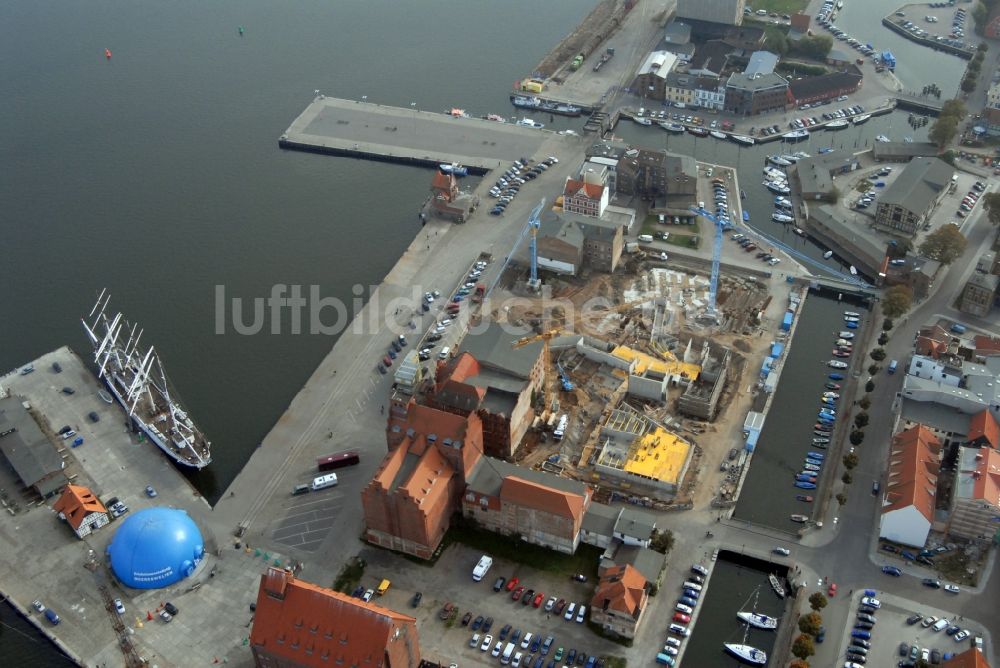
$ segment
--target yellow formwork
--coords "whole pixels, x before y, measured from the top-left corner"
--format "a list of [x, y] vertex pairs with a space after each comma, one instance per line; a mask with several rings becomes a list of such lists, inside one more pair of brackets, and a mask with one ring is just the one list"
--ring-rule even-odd
[[691, 445], [683, 439], [664, 429], [658, 427], [652, 432], [636, 439], [630, 448], [623, 470], [629, 473], [661, 481], [670, 484], [678, 484], [690, 451]]
[[616, 357], [630, 363], [634, 360], [636, 362], [634, 373], [641, 375], [649, 371], [667, 376], [672, 375], [681, 375], [693, 381], [699, 377], [701, 370], [700, 365], [687, 363], [680, 361], [668, 362], [631, 348], [627, 346], [618, 346], [610, 353]]

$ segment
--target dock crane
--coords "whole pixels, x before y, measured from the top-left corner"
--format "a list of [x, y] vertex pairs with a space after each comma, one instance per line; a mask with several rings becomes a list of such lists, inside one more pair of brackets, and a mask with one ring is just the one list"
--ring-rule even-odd
[[717, 296], [723, 235], [724, 230], [730, 225], [727, 219], [716, 216], [701, 207], [691, 207], [690, 211], [698, 216], [705, 218], [711, 222], [715, 228], [710, 284], [709, 301], [706, 316], [716, 322], [720, 321], [717, 309]]
[[[554, 380], [551, 361], [550, 342], [553, 338], [567, 333], [566, 328], [574, 329], [584, 317], [585, 313], [579, 313], [564, 327], [553, 328], [536, 335], [530, 335], [514, 341], [511, 347], [518, 349], [526, 345], [539, 341], [543, 341], [543, 350], [545, 405], [550, 411], [555, 412], [559, 410], [559, 403], [557, 395], [553, 388]], [[601, 313], [619, 313], [636, 307], [648, 300], [639, 300], [613, 306]], [[560, 365], [559, 372], [561, 385], [565, 391], [572, 391], [575, 387]]]

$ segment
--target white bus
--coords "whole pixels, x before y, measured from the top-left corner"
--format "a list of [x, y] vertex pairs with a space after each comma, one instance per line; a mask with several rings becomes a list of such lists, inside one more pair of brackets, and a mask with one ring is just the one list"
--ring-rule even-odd
[[568, 425], [568, 416], [564, 413], [560, 418], [553, 432], [553, 436], [557, 441], [562, 439], [565, 433], [566, 429]]
[[337, 475], [334, 473], [330, 473], [313, 479], [311, 486], [312, 491], [316, 491], [337, 485], [338, 481]]
[[487, 555], [483, 555], [473, 570], [472, 577], [474, 581], [481, 581], [492, 565], [493, 561], [491, 557]]

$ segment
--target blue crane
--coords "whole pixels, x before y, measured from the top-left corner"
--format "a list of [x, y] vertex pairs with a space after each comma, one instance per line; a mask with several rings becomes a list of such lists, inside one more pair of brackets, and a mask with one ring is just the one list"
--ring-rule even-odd
[[527, 222], [527, 227], [530, 231], [531, 238], [530, 243], [530, 278], [528, 284], [531, 289], [537, 290], [540, 284], [538, 277], [537, 264], [537, 232], [540, 227], [540, 215], [545, 203], [544, 197], [531, 213]]
[[727, 218], [717, 217], [701, 207], [691, 207], [690, 211], [710, 221], [715, 227], [709, 299], [707, 314], [717, 319], [717, 294], [723, 236], [724, 230], [731, 226]]

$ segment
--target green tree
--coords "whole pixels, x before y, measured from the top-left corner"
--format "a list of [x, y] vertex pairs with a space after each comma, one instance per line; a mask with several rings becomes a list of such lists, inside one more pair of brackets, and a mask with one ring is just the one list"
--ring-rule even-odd
[[867, 369], [869, 375], [873, 376], [879, 372], [880, 366], [877, 364], [871, 364]]
[[954, 117], [960, 120], [966, 116], [967, 112], [966, 107], [963, 101], [958, 99], [953, 99], [943, 102], [941, 114]]
[[802, 633], [814, 636], [817, 634], [822, 624], [822, 618], [817, 612], [813, 612], [800, 616], [798, 623], [799, 628]]
[[828, 606], [828, 600], [822, 592], [816, 592], [809, 596], [808, 601], [812, 610], [817, 612]]
[[804, 659], [795, 659], [789, 663], [789, 668], [810, 668], [810, 664]]
[[832, 48], [833, 44], [833, 39], [827, 35], [805, 36], [795, 42], [788, 45], [790, 51], [817, 60], [824, 61]]
[[894, 326], [893, 320], [889, 318], [885, 318], [882, 325], [882, 331], [891, 331]]
[[956, 156], [955, 152], [952, 150], [947, 150], [938, 156], [941, 160], [952, 166], [955, 166]]
[[875, 348], [869, 354], [872, 359], [876, 361], [881, 361], [885, 359], [886, 355], [884, 348]]
[[665, 555], [669, 553], [673, 545], [674, 539], [672, 532], [668, 529], [661, 531], [655, 530], [651, 539], [650, 549]]
[[870, 397], [866, 395], [859, 400], [858, 405], [864, 410], [868, 410], [871, 405], [871, 401]]
[[840, 507], [846, 505], [847, 499], [847, 495], [842, 492], [836, 495], [835, 497]]
[[841, 481], [846, 485], [852, 484], [853, 480], [852, 475], [850, 471], [845, 471], [842, 476]]
[[854, 423], [857, 428], [860, 429], [868, 425], [869, 423], [869, 415], [865, 412], [861, 411], [854, 418]]
[[846, 469], [851, 470], [855, 468], [859, 463], [859, 457], [855, 454], [849, 452], [843, 456], [843, 464]]
[[804, 634], [800, 634], [794, 641], [792, 647], [792, 654], [797, 657], [802, 659], [806, 659], [815, 653], [815, 648], [813, 639], [811, 636]]
[[953, 223], [949, 223], [928, 234], [920, 247], [920, 252], [923, 256], [946, 265], [951, 263], [960, 256], [965, 249], [967, 243], [958, 226]]
[[872, 380], [868, 380], [865, 386], [865, 391], [869, 393], [873, 391], [875, 388], [875, 384]]
[[785, 55], [789, 49], [789, 45], [786, 34], [779, 28], [773, 26], [765, 27], [765, 42], [767, 49], [781, 56]]
[[[976, 81], [974, 77], [968, 76], [961, 81], [960, 88], [962, 92], [967, 93], [972, 93], [975, 89], [976, 85]], [[956, 130], [957, 128], [957, 122], [956, 124]]]
[[885, 346], [888, 342], [889, 338], [887, 332], [882, 332], [879, 337], [877, 341], [880, 346]]
[[897, 317], [902, 315], [908, 311], [912, 305], [913, 295], [912, 288], [906, 285], [897, 285], [886, 290], [882, 303], [882, 310], [884, 314], [890, 317]]
[[988, 215], [989, 221], [994, 225], [1000, 225], [1000, 193], [987, 192], [982, 199], [984, 207]]
[[852, 445], [857, 446], [861, 445], [864, 439], [864, 432], [861, 430], [853, 430], [850, 435], [849, 440]]
[[939, 150], [950, 144], [957, 132], [958, 125], [958, 121], [955, 117], [941, 114], [933, 123], [928, 133], [928, 139], [937, 145]]

